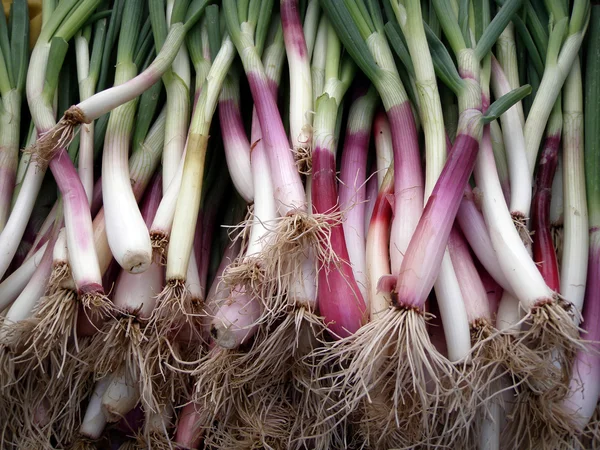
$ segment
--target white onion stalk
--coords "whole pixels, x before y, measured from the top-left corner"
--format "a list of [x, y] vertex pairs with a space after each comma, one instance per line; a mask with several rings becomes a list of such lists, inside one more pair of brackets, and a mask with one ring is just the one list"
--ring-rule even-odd
[[48, 242], [46, 242], [16, 270], [8, 277], [0, 283], [0, 312], [2, 312], [12, 304], [23, 290], [33, 275], [40, 263], [44, 253], [48, 245]]
[[586, 285], [589, 240], [583, 148], [584, 143], [583, 114], [583, 96], [580, 64], [577, 57], [565, 84], [563, 99], [563, 132], [562, 151], [564, 174], [563, 180], [564, 204], [564, 219], [563, 248], [560, 275], [560, 290], [565, 299], [573, 304], [580, 312], [583, 308]]
[[[303, 32], [306, 43], [308, 59], [312, 60], [315, 44], [321, 10], [320, 12], [319, 0], [309, 0], [306, 9], [303, 26]], [[312, 68], [311, 70], [311, 81], [312, 79]]]
[[[165, 192], [173, 179], [183, 155], [189, 123], [190, 105], [190, 88], [191, 78], [189, 58], [187, 49], [185, 45], [181, 45], [171, 67], [163, 76], [167, 97], [167, 118], [162, 162], [163, 168], [163, 192]], [[174, 4], [174, 0], [168, 0], [167, 5], [167, 23], [171, 23], [171, 17]]]
[[[541, 339], [535, 341], [537, 357], [544, 354], [548, 357], [558, 343], [560, 352], [559, 357], [568, 357], [569, 349], [577, 339], [577, 330], [574, 325], [570, 325], [571, 319], [564, 305], [558, 302], [557, 295], [547, 285], [524, 245], [514, 225], [504, 198], [495, 168], [488, 127], [486, 127], [475, 169], [475, 177], [478, 187], [482, 193], [482, 209], [489, 231], [491, 240], [501, 267], [516, 297], [527, 314], [525, 319], [533, 321], [529, 330], [525, 332], [523, 339], [527, 342], [534, 333], [543, 333]], [[543, 377], [543, 365], [540, 369], [542, 375], [531, 382], [551, 382], [551, 377]], [[559, 328], [546, 328], [555, 326], [558, 319], [562, 324]], [[548, 318], [544, 320], [536, 319], [540, 315]], [[551, 360], [547, 360], [545, 366], [552, 365]], [[498, 328], [502, 326], [499, 321]], [[564, 324], [566, 320], [569, 324]]]
[[56, 125], [40, 136], [31, 150], [39, 158], [43, 160], [49, 160], [53, 158], [57, 150], [69, 144], [73, 138], [76, 127], [83, 123], [89, 123], [116, 108], [138, 97], [146, 90], [155, 84], [171, 66], [179, 51], [189, 30], [193, 27], [203, 13], [204, 8], [198, 8], [194, 13], [185, 23], [179, 22], [172, 24], [160, 51], [147, 69], [129, 81], [98, 93], [76, 105], [70, 107]]
[[393, 149], [392, 136], [389, 121], [384, 111], [380, 111], [375, 115], [374, 124], [374, 137], [376, 153], [376, 173], [378, 189], [380, 189], [387, 171], [393, 159]]
[[[95, 92], [100, 70], [101, 56], [103, 50], [106, 31], [106, 19], [101, 19], [94, 27], [94, 34], [92, 54], [90, 56], [89, 43], [89, 39], [84, 32], [79, 31], [75, 38], [75, 47], [77, 66], [77, 73], [79, 88], [79, 95], [82, 100], [86, 99], [92, 96]], [[88, 198], [88, 202], [91, 203], [94, 184], [93, 162], [94, 154], [94, 123], [82, 125], [80, 136], [80, 143], [78, 161], [78, 172]]]
[[[532, 177], [533, 171], [528, 166], [527, 156], [525, 150], [525, 139], [519, 113], [520, 102], [506, 111], [500, 118], [503, 138], [509, 168], [510, 190], [510, 211], [526, 245], [530, 246], [531, 242], [526, 222], [529, 216], [532, 198]], [[492, 86], [495, 97], [498, 98], [510, 92], [511, 86], [498, 61], [492, 56], [492, 69], [491, 74]]]
[[223, 41], [211, 67], [193, 114], [186, 144], [184, 168], [174, 216], [167, 258], [166, 285], [157, 302], [151, 321], [157, 331], [168, 329], [177, 324], [194, 310], [189, 303], [189, 298], [185, 288], [188, 266], [193, 248], [193, 241], [203, 187], [204, 164], [208, 143], [210, 127], [224, 79], [235, 55], [235, 47], [227, 36]]
[[102, 399], [112, 380], [112, 377], [105, 377], [96, 382], [95, 386], [86, 409], [85, 415], [81, 423], [79, 430], [80, 435], [92, 440], [96, 440], [100, 438], [106, 424], [107, 418], [102, 403]]
[[[162, 260], [164, 260], [169, 240], [182, 180], [188, 144], [184, 142], [181, 155], [178, 161], [174, 173], [170, 168], [167, 175], [171, 178], [167, 184], [163, 178], [164, 187], [162, 200], [150, 229], [150, 235], [155, 256]], [[208, 45], [208, 34], [206, 24], [202, 20], [196, 28], [201, 28], [190, 36], [193, 40], [189, 46], [195, 70], [195, 91], [192, 114], [194, 114], [203, 89], [206, 85], [206, 81], [212, 62]], [[170, 117], [171, 127], [175, 132], [180, 125], [175, 123], [179, 117], [175, 114]], [[175, 96], [171, 95], [172, 100], [184, 101], [179, 92]], [[186, 118], [185, 123], [189, 124], [189, 119]], [[189, 130], [186, 125], [186, 133]], [[186, 139], [190, 138], [186, 134]]]
[[292, 148], [298, 160], [307, 160], [311, 152], [312, 138], [313, 96], [310, 59], [304, 34], [299, 14], [299, 0], [281, 0], [280, 5], [281, 20], [289, 69], [290, 83], [290, 95], [289, 104], [290, 116], [289, 121]]
[[129, 378], [126, 370], [122, 369], [111, 376], [106, 377], [110, 382], [102, 396], [101, 402], [105, 412], [107, 422], [116, 422], [126, 415], [130, 411], [135, 407], [139, 400], [140, 395], [137, 380]]
[[[507, 79], [511, 90], [519, 88], [520, 86], [517, 57], [517, 52], [513, 22], [509, 23], [501, 34], [497, 41], [496, 52], [496, 56]], [[525, 123], [522, 101], [515, 104], [516, 106], [522, 128]]]
[[[152, 260], [152, 248], [149, 234], [136, 201], [131, 184], [128, 163], [129, 148], [137, 105], [137, 98], [118, 107], [111, 112], [107, 127], [102, 160], [102, 193], [107, 237], [112, 254], [121, 267], [133, 273], [140, 273], [148, 268]], [[141, 21], [141, 4], [132, 2], [125, 6], [122, 29], [119, 41], [118, 54], [114, 86], [124, 85], [135, 77], [137, 68], [133, 60], [134, 48]]]
[[[164, 107], [161, 112], [148, 132], [143, 144], [140, 149], [132, 154], [129, 163], [129, 173], [133, 182], [133, 191], [137, 202], [141, 200], [145, 190], [149, 183], [152, 176], [159, 164], [163, 148], [166, 119], [166, 110]], [[102, 273], [106, 272], [113, 258], [109, 245], [106, 233], [106, 224], [104, 212], [104, 207], [98, 213], [94, 219], [93, 225], [94, 229], [94, 241]]]

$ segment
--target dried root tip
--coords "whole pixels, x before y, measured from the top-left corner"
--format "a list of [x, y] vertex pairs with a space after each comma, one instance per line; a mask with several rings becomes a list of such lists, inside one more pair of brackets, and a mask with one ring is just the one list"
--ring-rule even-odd
[[519, 212], [513, 212], [511, 214], [515, 227], [517, 230], [522, 241], [527, 247], [531, 247], [533, 240], [530, 232], [527, 225], [528, 218], [525, 217], [523, 213]]
[[312, 172], [312, 149], [309, 142], [307, 145], [297, 146], [294, 147], [293, 152], [296, 162], [299, 173], [309, 176]]
[[147, 340], [141, 325], [134, 316], [127, 316], [114, 321], [107, 322], [101, 331], [95, 334], [90, 345], [86, 350], [86, 354], [81, 358], [92, 363], [97, 375], [101, 377], [114, 372], [124, 363], [128, 373], [138, 374], [141, 366], [146, 356], [144, 352], [144, 344]]
[[82, 111], [76, 106], [71, 106], [57, 124], [53, 128], [41, 135], [35, 143], [26, 151], [30, 153], [36, 162], [41, 165], [46, 165], [56, 154], [59, 149], [66, 149], [70, 144], [73, 139], [75, 132], [75, 128], [81, 123], [89, 123]]
[[440, 354], [430, 340], [424, 315], [415, 309], [391, 307], [388, 312], [379, 319], [365, 325], [354, 335], [340, 340], [324, 350], [316, 351], [314, 357], [320, 361], [317, 370], [321, 381], [329, 379], [333, 387], [326, 395], [330, 398], [339, 398], [331, 413], [343, 418], [354, 414], [364, 401], [370, 401], [373, 393], [385, 392], [390, 404], [391, 423], [399, 424], [415, 420], [416, 424], [412, 431], [418, 435], [418, 439], [412, 442], [424, 442], [434, 436], [440, 405], [451, 411], [466, 411], [456, 416], [455, 429], [468, 425], [465, 418], [471, 417], [474, 395], [464, 395], [465, 378], [450, 361]]
[[69, 290], [60, 289], [41, 299], [33, 319], [21, 322], [24, 326], [30, 323], [33, 327], [20, 357], [21, 360], [36, 359], [41, 364], [50, 353], [58, 350], [61, 354], [66, 355], [68, 343], [75, 330], [78, 314], [78, 305], [76, 292]]
[[310, 369], [310, 358], [307, 357], [319, 343], [317, 338], [323, 335], [326, 328], [321, 318], [301, 306], [287, 316], [273, 328], [260, 334], [256, 337], [253, 345], [241, 358], [236, 378], [255, 393], [265, 389], [274, 384], [283, 383], [296, 374], [301, 382], [305, 371]]
[[97, 319], [110, 317], [114, 317], [115, 312], [115, 308], [113, 304], [101, 289], [96, 291], [92, 291], [80, 293], [80, 300], [87, 314], [93, 319]]
[[272, 391], [260, 396], [248, 396], [236, 398], [232, 407], [234, 412], [226, 419], [221, 420], [214, 426], [207, 430], [205, 441], [206, 448], [229, 448], [242, 449], [265, 448], [296, 448], [288, 444], [291, 434], [291, 423], [289, 419], [293, 413], [289, 405], [285, 400], [285, 392], [281, 392], [278, 386]]
[[545, 380], [541, 390], [559, 388], [563, 385], [567, 387], [572, 365], [577, 351], [585, 348], [584, 342], [580, 337], [580, 329], [575, 325], [573, 315], [578, 313], [570, 303], [557, 299], [549, 299], [540, 302], [534, 307], [530, 311], [524, 319], [526, 329], [519, 338], [517, 342], [533, 349], [546, 365], [559, 367], [561, 376], [555, 380], [554, 386], [547, 386], [553, 380]]
[[53, 292], [62, 286], [64, 280], [65, 280], [71, 276], [70, 268], [67, 262], [63, 261], [60, 261], [53, 264], [52, 270], [50, 278], [48, 282], [48, 292]]
[[190, 367], [197, 363], [187, 361], [183, 356], [182, 347], [176, 342], [170, 342], [167, 337], [151, 334], [143, 349], [144, 357], [140, 368], [139, 383], [140, 395], [144, 411], [155, 413], [164, 409], [165, 405], [172, 405], [181, 404], [185, 398], [189, 398], [188, 388]]
[[[217, 418], [221, 421], [228, 420], [235, 404], [235, 400], [247, 396], [245, 379], [240, 379], [239, 374], [246, 369], [245, 365], [249, 363], [249, 359], [244, 357], [246, 353], [239, 350], [226, 350], [215, 347], [193, 367], [192, 377], [196, 380], [192, 401], [210, 418]], [[207, 419], [207, 424], [213, 421]]]
[[139, 449], [168, 450], [172, 450], [177, 447], [173, 446], [169, 437], [162, 433], [158, 432], [152, 432], [147, 435], [143, 436], [139, 436], [136, 440], [136, 444], [135, 448]]
[[[176, 333], [182, 329], [186, 322], [194, 324], [200, 317], [202, 306], [194, 303], [190, 294], [183, 280], [169, 280], [163, 290], [157, 298], [156, 305], [149, 320], [148, 327], [152, 330], [159, 336], [166, 336], [170, 334]], [[192, 327], [200, 333], [200, 327]]]
[[97, 441], [93, 441], [82, 437], [78, 439], [70, 446], [70, 450], [97, 450]]
[[510, 445], [514, 448], [533, 448], [543, 450], [585, 448], [578, 445], [580, 437], [576, 433], [576, 426], [570, 413], [562, 408], [558, 398], [549, 398], [549, 396], [556, 397], [555, 393], [549, 392], [545, 395], [537, 395], [526, 389], [520, 389], [514, 408], [508, 416], [507, 431], [506, 435], [511, 437]]
[[169, 235], [165, 233], [161, 232], [157, 232], [153, 231], [150, 235], [153, 252], [153, 259], [156, 264], [166, 265], [166, 258], [167, 250], [169, 242]]
[[16, 376], [13, 358], [9, 349], [4, 345], [0, 343], [0, 419], [3, 419], [1, 415], [3, 411], [2, 409], [3, 405], [2, 400], [7, 398], [7, 391], [13, 386], [16, 381]]

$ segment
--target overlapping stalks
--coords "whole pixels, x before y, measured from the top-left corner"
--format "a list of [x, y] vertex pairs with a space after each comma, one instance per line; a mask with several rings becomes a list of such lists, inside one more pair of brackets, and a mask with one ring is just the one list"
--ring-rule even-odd
[[15, 0], [0, 23], [0, 448], [89, 448], [324, 449], [370, 448], [594, 449], [599, 441], [600, 225], [600, 7], [595, 1], [459, 0], [243, 0], [42, 0], [42, 31], [29, 52], [27, 1]]

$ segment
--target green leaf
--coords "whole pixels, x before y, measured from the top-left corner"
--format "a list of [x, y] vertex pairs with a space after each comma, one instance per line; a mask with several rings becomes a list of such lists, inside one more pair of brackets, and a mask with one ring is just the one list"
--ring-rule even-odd
[[531, 86], [527, 85], [524, 85], [507, 93], [492, 103], [484, 114], [482, 119], [484, 124], [487, 124], [497, 119], [509, 109], [524, 98], [531, 94], [532, 90]]
[[441, 81], [457, 95], [459, 94], [462, 89], [464, 83], [459, 73], [449, 52], [441, 41], [433, 32], [425, 22], [424, 26], [432, 60], [436, 74]]
[[408, 48], [405, 42], [400, 26], [394, 22], [388, 22], [385, 26], [385, 31], [391, 46], [410, 75], [414, 77], [414, 69]]
[[521, 18], [516, 15], [513, 19], [513, 23], [518, 35], [522, 41], [527, 50], [527, 52], [531, 60], [534, 65], [536, 70], [540, 76], [543, 74], [544, 69], [544, 65], [545, 53], [541, 56], [527, 28]]
[[29, 51], [29, 12], [26, 0], [15, 0], [12, 5], [11, 14], [11, 51], [13, 75], [13, 87], [22, 92], [24, 90], [28, 67]]
[[89, 76], [98, 81], [102, 63], [102, 58], [108, 29], [107, 20], [105, 19], [97, 22], [94, 27], [94, 32], [90, 59]]
[[269, 26], [272, 18], [273, 0], [262, 0], [261, 5], [260, 12], [256, 26], [255, 35], [255, 46], [258, 54], [261, 55], [263, 51], [266, 38], [267, 34], [269, 30]]
[[216, 5], [211, 5], [206, 8], [206, 24], [208, 33], [209, 45], [211, 55], [211, 59], [214, 59], [219, 50], [221, 46], [221, 33], [220, 26], [219, 7]]
[[164, 0], [149, 0], [149, 12], [154, 40], [156, 53], [158, 54], [165, 42], [168, 31], [168, 26], [166, 17], [165, 4]]
[[360, 68], [371, 81], [377, 80], [379, 76], [379, 67], [377, 66], [373, 57], [349, 11], [341, 2], [333, 0], [322, 0], [321, 4], [323, 8], [345, 48]]
[[[43, 91], [43, 95], [47, 101], [51, 104], [59, 82], [60, 77], [65, 76], [65, 71], [61, 70], [68, 50], [68, 42], [64, 39], [60, 37], [56, 37], [51, 40], [51, 44], [46, 71]], [[62, 115], [63, 111], [59, 111], [60, 115]]]
[[186, 15], [185, 26], [189, 30], [194, 24], [198, 22], [210, 0], [193, 0], [189, 7]]
[[142, 12], [143, 4], [142, 0], [127, 0], [123, 14], [122, 24], [119, 38], [117, 54], [117, 64], [127, 62], [133, 62], [135, 54], [135, 49], [137, 42], [141, 35]]
[[480, 61], [487, 55], [501, 34], [521, 7], [522, 3], [522, 0], [507, 0], [489, 25], [484, 31], [475, 49], [476, 56]]
[[113, 13], [110, 19], [103, 51], [100, 73], [97, 85], [97, 92], [101, 91], [105, 89], [109, 72], [114, 65], [111, 58], [112, 52], [121, 23], [125, 0], [115, 0], [113, 7]]
[[459, 0], [459, 10], [458, 21], [466, 46], [470, 48], [472, 47], [470, 31], [469, 24], [469, 8], [470, 0]]
[[9, 33], [5, 15], [3, 11], [0, 18], [0, 52], [4, 60], [2, 64], [5, 66], [0, 75], [7, 78], [1, 81], [3, 85], [5, 83], [10, 86], [14, 86], [12, 63], [11, 52], [11, 47], [9, 37]]
[[141, 95], [137, 112], [135, 119], [135, 125], [133, 137], [132, 153], [134, 153], [142, 147], [152, 123], [156, 112], [163, 87], [162, 81], [158, 81]]
[[176, 23], [183, 23], [185, 19], [190, 4], [190, 0], [175, 0], [171, 16], [170, 26]]
[[99, 11], [95, 13], [85, 22], [84, 27], [90, 26], [103, 19], [105, 19], [111, 16], [112, 12], [112, 10], [105, 10], [103, 11]]

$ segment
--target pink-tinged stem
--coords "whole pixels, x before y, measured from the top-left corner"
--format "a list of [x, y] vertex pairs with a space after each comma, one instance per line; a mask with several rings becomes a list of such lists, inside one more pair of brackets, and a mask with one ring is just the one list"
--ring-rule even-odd
[[74, 281], [80, 294], [95, 293], [103, 293], [102, 279], [94, 244], [92, 222], [88, 201], [85, 191], [76, 171], [65, 149], [61, 148], [50, 162], [50, 167], [62, 195], [70, 266]]
[[0, 235], [0, 279], [4, 276], [17, 250], [32, 212], [44, 178], [45, 170], [39, 170], [36, 164], [30, 164], [25, 175], [19, 194], [6, 224]]
[[559, 292], [560, 286], [560, 278], [557, 259], [552, 238], [550, 219], [550, 208], [552, 193], [552, 185], [558, 162], [558, 152], [561, 139], [560, 131], [556, 134], [548, 135], [545, 140], [538, 166], [535, 182], [535, 189], [532, 208], [533, 252], [533, 258], [547, 285], [555, 292]]
[[476, 195], [469, 185], [467, 186], [457, 214], [457, 220], [465, 237], [478, 260], [494, 280], [505, 290], [512, 292], [510, 285], [503, 272], [498, 262], [497, 257], [490, 238], [488, 229], [481, 212], [476, 203]]
[[[164, 267], [153, 261], [147, 270], [138, 274], [134, 274], [122, 269], [117, 279], [113, 295], [113, 302], [117, 308], [126, 313], [144, 319], [149, 318], [156, 304], [156, 298], [162, 290], [164, 283]], [[154, 177], [144, 197], [141, 207], [141, 213], [147, 227], [151, 225], [162, 197], [162, 177], [159, 170]]]
[[423, 207], [424, 191], [424, 179], [421, 164], [418, 137], [410, 103], [406, 101], [389, 109], [387, 113], [391, 128], [394, 157], [394, 166], [395, 170], [394, 181], [395, 202], [390, 241], [390, 253], [392, 274], [396, 275], [400, 273], [402, 262], [419, 221]]
[[[482, 134], [481, 112], [473, 109], [463, 111], [459, 120], [458, 134], [444, 167], [428, 201], [407, 250], [400, 269], [396, 288], [397, 298], [394, 300], [398, 306], [422, 307], [438, 275], [447, 242], [468, 180], [474, 167]], [[400, 211], [397, 204], [396, 211]]]
[[221, 173], [205, 198], [204, 206], [200, 212], [201, 216], [197, 222], [196, 231], [196, 235], [194, 241], [194, 249], [198, 267], [199, 277], [203, 292], [207, 292], [207, 280], [210, 263], [211, 249], [219, 215], [225, 200], [230, 193], [228, 186], [229, 177], [225, 173]]
[[[369, 172], [369, 175], [367, 179], [366, 186], [365, 201], [366, 199], [364, 220], [365, 222], [365, 229], [368, 229], [374, 210], [378, 194], [378, 175], [372, 168]], [[375, 167], [375, 164], [371, 165]]]
[[489, 323], [492, 317], [486, 291], [472, 258], [466, 241], [456, 223], [452, 228], [448, 241], [448, 247], [453, 266], [459, 283], [468, 318], [469, 324], [473, 324], [475, 321], [483, 319]]
[[[349, 263], [349, 257], [343, 228], [341, 224], [332, 225], [329, 245], [339, 259], [338, 263], [326, 263], [319, 269], [318, 280], [318, 299], [319, 309], [330, 331], [337, 337], [346, 337], [352, 335], [365, 323], [367, 315], [365, 302], [360, 291]], [[331, 150], [317, 145], [313, 150], [313, 161], [312, 200], [314, 209], [318, 213], [330, 213], [339, 211], [339, 206], [337, 200], [335, 156]]]
[[306, 211], [306, 202], [304, 188], [291, 151], [289, 143], [275, 99], [272, 94], [268, 81], [264, 74], [250, 71], [247, 75], [264, 139], [265, 149], [268, 156], [271, 175], [279, 216], [285, 216], [296, 211]]
[[593, 414], [597, 404], [600, 393], [600, 353], [597, 344], [600, 340], [600, 229], [593, 227], [590, 231], [590, 247], [588, 261], [588, 273], [583, 315], [584, 320], [582, 326], [586, 333], [581, 336], [587, 341], [590, 348], [578, 351], [572, 373], [570, 385], [570, 393], [561, 405], [573, 413], [572, 419], [577, 429], [582, 430], [589, 421]]
[[365, 219], [366, 173], [372, 118], [377, 97], [374, 90], [371, 95], [364, 93], [353, 102], [349, 115], [341, 162], [339, 190], [339, 201], [341, 210], [344, 215], [343, 228], [350, 260], [355, 278], [363, 296], [367, 296], [366, 259], [365, 255], [366, 247]]
[[248, 202], [252, 202], [254, 196], [250, 162], [250, 143], [246, 133], [241, 115], [239, 93], [239, 79], [236, 74], [227, 78], [224, 83], [219, 101], [219, 117], [225, 155], [230, 176], [235, 187], [239, 194]]
[[178, 449], [195, 449], [199, 448], [202, 441], [203, 430], [207, 424], [206, 423], [207, 418], [199, 411], [200, 405], [190, 402], [183, 407], [179, 415], [178, 422], [175, 434], [175, 442]]
[[394, 184], [393, 179], [393, 169], [390, 169], [382, 182], [381, 188], [377, 195], [367, 234], [366, 249], [367, 278], [368, 282], [368, 304], [372, 321], [379, 315], [386, 312], [391, 302], [389, 294], [378, 290], [379, 280], [390, 273], [389, 252], [389, 236], [392, 218], [392, 208]]

